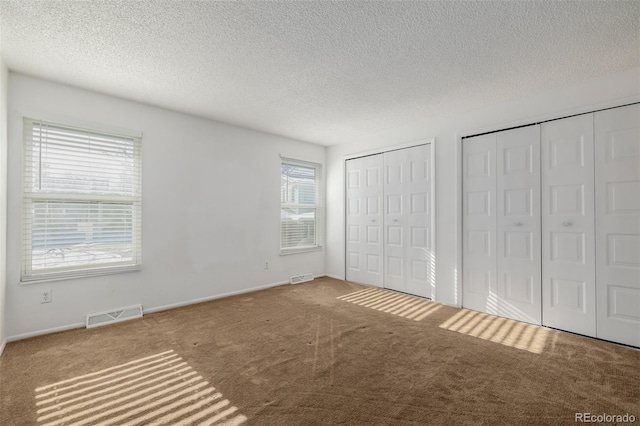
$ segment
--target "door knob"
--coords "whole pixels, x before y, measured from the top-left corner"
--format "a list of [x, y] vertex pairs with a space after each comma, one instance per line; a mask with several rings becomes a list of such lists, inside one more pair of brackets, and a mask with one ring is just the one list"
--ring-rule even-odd
[[514, 225], [518, 227], [522, 226], [524, 224], [521, 222], [515, 222]]
[[563, 221], [562, 226], [567, 227], [571, 226], [573, 224], [570, 222], [564, 222]]
[[370, 219], [372, 220], [370, 221], [375, 223], [376, 221], [376, 219]]
[[393, 222], [397, 222], [400, 220], [396, 219], [393, 219]]

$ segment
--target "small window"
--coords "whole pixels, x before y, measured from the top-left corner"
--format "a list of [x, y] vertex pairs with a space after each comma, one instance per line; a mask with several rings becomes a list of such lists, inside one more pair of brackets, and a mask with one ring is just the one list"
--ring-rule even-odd
[[316, 249], [320, 248], [320, 212], [321, 165], [288, 159], [282, 159], [281, 170], [281, 253], [285, 254]]
[[101, 132], [24, 118], [24, 177], [22, 242], [22, 281], [62, 278], [109, 273], [138, 268], [141, 263], [141, 138]]

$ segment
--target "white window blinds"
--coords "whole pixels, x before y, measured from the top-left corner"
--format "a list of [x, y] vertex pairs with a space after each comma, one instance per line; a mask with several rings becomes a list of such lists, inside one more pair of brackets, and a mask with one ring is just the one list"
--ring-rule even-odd
[[111, 134], [24, 118], [24, 165], [22, 281], [67, 277], [108, 273], [137, 268], [141, 261], [141, 138]]
[[282, 254], [318, 248], [320, 244], [319, 232], [321, 172], [321, 165], [283, 158], [281, 166], [281, 250]]

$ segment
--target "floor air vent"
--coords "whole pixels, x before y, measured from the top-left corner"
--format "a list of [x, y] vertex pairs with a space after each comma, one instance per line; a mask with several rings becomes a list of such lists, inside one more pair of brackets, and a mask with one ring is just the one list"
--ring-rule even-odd
[[290, 283], [293, 284], [297, 284], [305, 282], [311, 281], [315, 278], [314, 277], [312, 273], [306, 273], [308, 274], [295, 275], [290, 277]]
[[115, 309], [115, 310], [103, 312], [88, 314], [86, 317], [86, 327], [89, 328], [110, 324], [141, 317], [143, 316], [142, 309], [142, 305], [135, 305], [127, 307]]

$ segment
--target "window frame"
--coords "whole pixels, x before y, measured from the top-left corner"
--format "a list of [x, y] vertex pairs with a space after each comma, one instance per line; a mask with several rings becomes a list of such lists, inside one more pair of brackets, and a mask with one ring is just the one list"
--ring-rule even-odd
[[[280, 212], [280, 256], [309, 252], [320, 251], [323, 249], [322, 242], [323, 233], [322, 220], [323, 215], [322, 206], [323, 194], [324, 194], [322, 169], [323, 165], [319, 163], [295, 159], [291, 158], [281, 157], [280, 166], [280, 176], [281, 182], [280, 189], [281, 193]], [[282, 210], [288, 208], [295, 208], [314, 209], [315, 245], [287, 247], [283, 247], [283, 229]], [[282, 169], [284, 165], [288, 165], [311, 168], [315, 170], [314, 174], [315, 180], [315, 201], [314, 205], [308, 204], [294, 203], [282, 200], [282, 182], [283, 174]]]
[[[31, 118], [24, 116], [23, 121], [23, 137], [22, 146], [23, 152], [22, 171], [21, 254], [20, 283], [24, 284], [114, 274], [132, 271], [142, 270], [142, 134], [126, 134], [120, 131], [104, 130], [97, 126], [80, 126], [66, 122]], [[27, 145], [33, 143], [30, 134], [36, 126], [44, 127], [48, 125], [78, 133], [86, 136], [97, 135], [131, 141], [134, 154], [134, 172], [131, 181], [134, 193], [130, 196], [116, 195], [85, 194], [57, 192], [44, 192], [33, 191], [29, 179], [35, 175], [27, 172], [34, 158]], [[93, 204], [101, 210], [104, 205], [131, 206], [131, 230], [132, 260], [126, 261], [76, 265], [33, 270], [33, 227], [26, 223], [28, 216], [33, 222], [33, 204], [41, 201], [66, 203]]]

